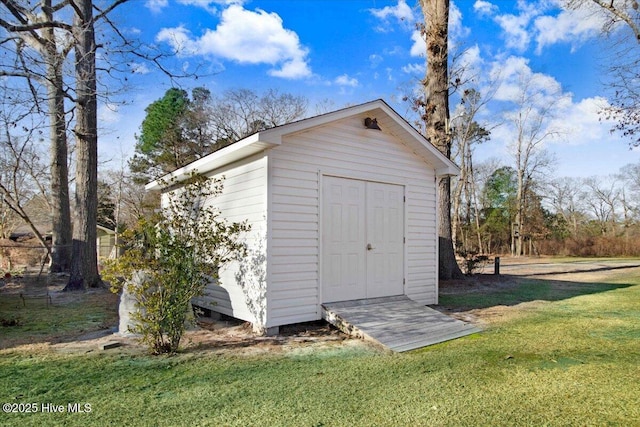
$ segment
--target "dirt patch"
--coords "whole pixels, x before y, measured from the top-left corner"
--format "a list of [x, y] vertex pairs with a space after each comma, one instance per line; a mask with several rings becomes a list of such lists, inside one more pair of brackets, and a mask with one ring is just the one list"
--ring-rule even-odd
[[523, 313], [535, 310], [551, 303], [547, 301], [537, 300], [509, 306], [505, 305], [498, 305], [490, 307], [465, 310], [459, 310], [443, 307], [442, 312], [449, 315], [454, 318], [477, 325], [482, 328], [511, 320], [522, 315]]
[[[316, 349], [349, 345], [356, 343], [367, 344], [359, 340], [352, 339], [324, 322], [314, 322], [283, 327], [279, 335], [270, 337], [256, 335], [253, 331], [250, 324], [236, 320], [217, 321], [212, 319], [205, 318], [199, 320], [197, 326], [187, 331], [181, 342], [181, 351], [191, 353], [206, 352], [216, 354], [232, 354], [236, 356], [251, 356], [269, 353], [285, 353], [299, 349]], [[50, 344], [49, 347], [56, 352], [71, 353], [85, 353], [105, 351], [117, 351], [121, 353], [143, 354], [149, 351], [134, 337], [125, 337], [111, 331], [98, 331], [73, 338], [66, 342]]]
[[[80, 331], [63, 333], [55, 330], [45, 336], [33, 337], [3, 338], [0, 348], [10, 349], [41, 350], [45, 349], [66, 353], [85, 353], [105, 351], [114, 351], [136, 354], [144, 354], [148, 350], [134, 337], [128, 337], [117, 335], [117, 311], [118, 297], [105, 288], [91, 289], [85, 292], [62, 292], [68, 280], [68, 275], [63, 274], [38, 276], [37, 272], [28, 272], [5, 280], [0, 287], [0, 299], [4, 296], [12, 296], [15, 304], [20, 306], [20, 317], [39, 317], [38, 313], [51, 315], [56, 309], [80, 303], [88, 306], [101, 307], [110, 306], [114, 316], [108, 316], [108, 321], [93, 328], [82, 327]], [[361, 341], [350, 338], [324, 321], [297, 324], [280, 327], [280, 335], [271, 337], [259, 336], [253, 332], [250, 324], [233, 318], [218, 320], [207, 318], [199, 318], [196, 326], [186, 332], [181, 344], [183, 351], [190, 352], [208, 351], [217, 354], [254, 355], [268, 353], [283, 353], [305, 349], [312, 349], [350, 345], [369, 345]], [[20, 325], [0, 325], [8, 328]], [[88, 317], [92, 309], [88, 309]], [[15, 320], [7, 318], [7, 322]]]

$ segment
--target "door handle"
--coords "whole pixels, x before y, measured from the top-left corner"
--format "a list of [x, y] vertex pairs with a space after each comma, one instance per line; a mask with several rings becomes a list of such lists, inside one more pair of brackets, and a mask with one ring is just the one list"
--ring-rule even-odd
[[369, 250], [369, 251], [373, 249], [374, 249], [371, 243], [368, 243], [367, 246], [367, 250]]

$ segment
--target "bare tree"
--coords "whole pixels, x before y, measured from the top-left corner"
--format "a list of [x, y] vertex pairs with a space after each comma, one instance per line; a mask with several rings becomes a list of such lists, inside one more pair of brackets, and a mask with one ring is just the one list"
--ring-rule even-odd
[[[6, 32], [6, 38], [0, 44], [0, 48], [12, 54], [1, 56], [9, 67], [3, 67], [2, 75], [24, 78], [36, 104], [40, 102], [38, 84], [49, 88], [47, 97], [52, 139], [52, 170], [60, 177], [60, 181], [52, 180], [52, 188], [65, 200], [63, 187], [68, 181], [66, 166], [67, 133], [73, 123], [77, 146], [75, 187], [76, 223], [74, 227], [72, 264], [70, 281], [66, 289], [82, 289], [99, 283], [95, 248], [97, 195], [97, 104], [98, 90], [96, 53], [99, 46], [104, 48], [100, 61], [109, 78], [132, 69], [119, 67], [112, 61], [111, 56], [124, 55], [151, 61], [172, 79], [186, 76], [171, 74], [161, 61], [171, 55], [126, 39], [124, 35], [109, 18], [112, 11], [129, 0], [0, 0], [3, 13], [0, 18], [0, 25]], [[114, 36], [114, 43], [104, 40], [97, 44], [95, 28], [98, 22], [106, 23], [106, 34]], [[65, 63], [74, 65], [69, 69], [69, 83], [65, 82]], [[64, 214], [65, 208], [54, 204], [55, 214]], [[100, 88], [107, 95], [113, 94], [109, 84]], [[74, 114], [70, 117], [65, 108], [65, 97]], [[68, 232], [72, 227], [67, 223], [64, 229]], [[45, 109], [38, 107], [38, 114]]]
[[148, 218], [155, 210], [159, 204], [159, 194], [156, 192], [148, 192], [144, 190], [144, 185], [136, 183], [128, 168], [126, 159], [122, 153], [119, 162], [108, 169], [105, 167], [100, 169], [99, 174], [104, 183], [110, 190], [108, 195], [110, 199], [103, 202], [113, 205], [113, 222], [108, 225], [115, 231], [115, 240], [114, 245], [118, 248], [121, 238], [121, 230], [123, 227], [134, 228], [137, 222], [142, 218]]
[[479, 231], [478, 202], [478, 194], [474, 171], [473, 154], [475, 146], [488, 140], [490, 136], [490, 131], [494, 126], [485, 123], [481, 124], [476, 121], [478, 114], [492, 98], [496, 89], [491, 89], [486, 96], [472, 88], [464, 90], [460, 104], [457, 109], [455, 116], [451, 121], [451, 129], [453, 140], [454, 157], [462, 170], [456, 182], [453, 191], [453, 197], [452, 238], [455, 248], [462, 246], [465, 252], [469, 251], [468, 239], [464, 236], [461, 242], [457, 234], [461, 224], [465, 224], [467, 229], [471, 227], [471, 220], [475, 221], [477, 244], [478, 251], [482, 251], [482, 243]]
[[[37, 126], [26, 126], [25, 119], [20, 120], [6, 115], [6, 108], [1, 115], [2, 136], [0, 136], [0, 198], [3, 211], [0, 226], [2, 234], [0, 237], [8, 237], [7, 224], [6, 220], [10, 215], [3, 209], [7, 209], [28, 226], [41, 245], [50, 253], [45, 237], [28, 211], [25, 205], [37, 198], [47, 201], [46, 186], [47, 181], [46, 170], [40, 160], [41, 155], [37, 151], [34, 141], [37, 137]], [[20, 136], [15, 135], [15, 127], [22, 131]]]
[[633, 33], [637, 42], [640, 43], [640, 7], [637, 0], [565, 0], [567, 7], [575, 9], [587, 8], [595, 6], [603, 14], [608, 18], [605, 21], [602, 29], [605, 34], [611, 33], [619, 23], [624, 23]]
[[608, 91], [611, 105], [602, 111], [604, 118], [616, 121], [613, 130], [618, 131], [625, 137], [630, 138], [630, 145], [635, 146], [640, 146], [640, 6], [637, 0], [565, 0], [566, 7], [590, 12], [600, 17], [603, 23], [602, 31], [604, 42], [608, 48], [602, 50], [602, 59], [608, 72], [608, 79], [605, 79], [605, 87]]
[[214, 138], [218, 143], [217, 149], [234, 142], [253, 133], [300, 119], [305, 116], [308, 102], [304, 97], [271, 90], [261, 95], [250, 89], [233, 89], [225, 92], [220, 96], [212, 96], [209, 112], [210, 116], [210, 124]]
[[[449, 115], [449, 77], [448, 68], [448, 38], [449, 0], [419, 0], [424, 19], [423, 33], [426, 43], [427, 72], [423, 83], [425, 95], [424, 102], [424, 117], [426, 132], [426, 136], [446, 157], [451, 158], [451, 137], [448, 131]], [[438, 182], [438, 214], [439, 222], [438, 226], [439, 246], [439, 277], [444, 280], [463, 276], [459, 266], [456, 261], [452, 239], [451, 216], [451, 180], [448, 176]]]
[[53, 4], [52, 0], [46, 0], [35, 2], [19, 2], [11, 0], [2, 0], [6, 19], [0, 19], [0, 24], [8, 34], [0, 44], [6, 53], [1, 75], [23, 79], [28, 87], [37, 110], [45, 110], [41, 105], [42, 97], [37, 90], [37, 86], [44, 86], [46, 90], [46, 101], [50, 132], [52, 242], [50, 271], [56, 272], [69, 270], [70, 264], [71, 225], [68, 178], [65, 98], [66, 88], [63, 77], [63, 69], [65, 61], [73, 45], [73, 40], [69, 32], [69, 25], [59, 21], [56, 16], [64, 8], [64, 4]]
[[626, 199], [633, 216], [638, 220], [640, 215], [640, 163], [636, 164], [629, 164], [620, 169], [619, 180], [621, 181], [622, 185], [626, 192]]
[[552, 164], [553, 160], [543, 148], [543, 143], [549, 139], [559, 134], [559, 130], [551, 127], [550, 123], [554, 116], [554, 110], [559, 98], [557, 93], [546, 93], [541, 91], [536, 82], [538, 77], [534, 74], [520, 72], [518, 76], [518, 92], [515, 100], [515, 109], [507, 114], [507, 121], [512, 124], [515, 139], [509, 147], [517, 174], [517, 189], [516, 200], [517, 208], [515, 220], [513, 226], [513, 254], [517, 256], [522, 255], [524, 235], [526, 231], [526, 221], [525, 214], [526, 195], [533, 181], [534, 175]]
[[574, 236], [577, 235], [579, 226], [584, 218], [584, 201], [582, 191], [582, 183], [579, 179], [567, 177], [551, 180], [547, 188], [547, 200], [556, 213], [561, 216], [565, 223], [569, 225]]
[[594, 216], [599, 226], [602, 235], [614, 234], [618, 215], [617, 208], [620, 202], [621, 192], [617, 185], [616, 180], [610, 176], [608, 177], [594, 177], [586, 178], [583, 183], [584, 187], [583, 198], [588, 208]]

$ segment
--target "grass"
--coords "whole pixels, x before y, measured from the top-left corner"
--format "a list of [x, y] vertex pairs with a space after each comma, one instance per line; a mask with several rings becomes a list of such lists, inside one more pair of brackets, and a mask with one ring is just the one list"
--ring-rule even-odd
[[500, 305], [512, 306], [524, 302], [540, 300], [545, 301], [559, 301], [579, 296], [601, 293], [630, 286], [629, 284], [617, 283], [583, 283], [528, 279], [529, 280], [520, 280], [512, 286], [492, 292], [473, 292], [473, 288], [467, 293], [453, 294], [440, 294], [439, 303], [443, 306], [462, 309], [485, 308]]
[[6, 327], [1, 326], [0, 349], [13, 347], [22, 344], [64, 340], [67, 337], [75, 335], [79, 332], [92, 331], [107, 328], [117, 322], [117, 296], [109, 293], [92, 291], [81, 296], [70, 294], [66, 294], [53, 299], [49, 303], [48, 297], [42, 293], [37, 295], [29, 294], [22, 296], [16, 293], [8, 293], [0, 295], [0, 324]]
[[[555, 297], [529, 311], [513, 307], [518, 315], [489, 327], [486, 332], [409, 353], [387, 354], [365, 345], [348, 345], [315, 351], [262, 356], [224, 356], [203, 352], [184, 353], [173, 357], [153, 357], [120, 353], [62, 354], [46, 351], [13, 349], [0, 352], [0, 401], [21, 403], [91, 403], [91, 413], [0, 414], [0, 425], [111, 425], [340, 426], [499, 425], [640, 426], [640, 276], [617, 276], [603, 284], [586, 284], [582, 295], [575, 289], [561, 299], [548, 283], [546, 291], [530, 289], [533, 285], [544, 287], [543, 281], [525, 283], [511, 295], [503, 294], [490, 296], [497, 305], [503, 296], [512, 301], [539, 299], [548, 291]], [[461, 304], [485, 306], [490, 302], [468, 298]]]

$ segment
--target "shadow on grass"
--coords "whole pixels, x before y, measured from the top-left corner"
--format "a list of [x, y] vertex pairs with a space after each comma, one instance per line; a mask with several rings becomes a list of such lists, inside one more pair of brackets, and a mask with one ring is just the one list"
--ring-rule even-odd
[[634, 286], [634, 284], [592, 283], [536, 279], [510, 275], [503, 275], [493, 278], [488, 276], [474, 283], [466, 284], [466, 290], [458, 285], [454, 290], [448, 289], [445, 283], [439, 297], [439, 305], [456, 311], [487, 308], [497, 306], [513, 306], [521, 303], [541, 300], [550, 302], [563, 300], [580, 296], [601, 293]]
[[544, 271], [527, 273], [526, 276], [546, 276], [581, 273], [592, 273], [628, 269], [632, 269], [640, 267], [640, 263], [616, 265], [597, 265], [597, 262], [590, 262], [585, 265], [581, 265], [580, 263], [565, 263], [549, 264], [551, 263], [529, 265], [525, 264], [511, 264], [503, 267], [503, 269], [508, 271], [510, 267], [522, 268], [521, 267], [536, 269], [543, 269]]

